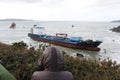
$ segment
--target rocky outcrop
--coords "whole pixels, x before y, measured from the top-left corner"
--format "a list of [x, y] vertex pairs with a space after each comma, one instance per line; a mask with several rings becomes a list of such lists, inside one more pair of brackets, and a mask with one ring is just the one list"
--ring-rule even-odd
[[110, 30], [114, 32], [119, 32], [120, 34], [120, 25], [117, 27], [115, 27], [111, 29]]
[[10, 29], [12, 29], [16, 28], [16, 23], [13, 22], [10, 27]]

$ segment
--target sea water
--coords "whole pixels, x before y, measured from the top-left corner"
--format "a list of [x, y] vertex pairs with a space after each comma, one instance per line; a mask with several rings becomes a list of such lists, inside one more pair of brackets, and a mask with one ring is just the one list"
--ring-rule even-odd
[[90, 22], [72, 21], [14, 21], [16, 24], [16, 28], [12, 29], [9, 28], [13, 21], [0, 21], [0, 42], [7, 43], [7, 44], [11, 44], [15, 42], [23, 41], [29, 45], [37, 46], [40, 42], [38, 42], [31, 40], [28, 36], [29, 31], [30, 33], [30, 29], [34, 26], [32, 25], [36, 25], [40, 26], [45, 27], [46, 31], [45, 32], [50, 35], [55, 35], [57, 33], [67, 33], [68, 35], [68, 37], [81, 37], [85, 40], [89, 39], [96, 40], [100, 40], [104, 42], [99, 45], [99, 47], [102, 49], [99, 51], [93, 51], [83, 50], [67, 48], [58, 46], [57, 47], [66, 52], [69, 54], [76, 53], [81, 53], [88, 56], [89, 57], [93, 59], [99, 58], [104, 59], [110, 58], [111, 59], [117, 61], [117, 63], [120, 63], [120, 33], [118, 33], [110, 31], [111, 28], [116, 27], [119, 25], [120, 25], [120, 23], [102, 22]]

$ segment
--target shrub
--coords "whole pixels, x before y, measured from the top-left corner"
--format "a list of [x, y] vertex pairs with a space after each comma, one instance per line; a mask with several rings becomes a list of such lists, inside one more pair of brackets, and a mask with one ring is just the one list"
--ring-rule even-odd
[[[30, 80], [31, 77], [34, 71], [40, 70], [37, 64], [37, 62], [42, 53], [43, 49], [45, 49], [45, 46], [40, 46], [44, 48], [42, 48], [37, 50], [36, 51], [33, 47], [29, 49], [26, 48], [26, 44], [22, 42], [14, 43], [12, 46], [0, 43], [0, 60], [3, 62], [3, 66], [9, 70], [17, 79], [18, 80]], [[64, 70], [68, 70], [68, 71], [72, 72], [73, 76], [74, 76], [74, 80], [119, 80], [120, 78], [120, 65], [116, 64], [116, 62], [112, 62], [112, 61], [108, 59], [106, 60], [93, 60], [95, 61], [91, 60], [81, 59], [77, 57], [75, 58], [69, 56], [65, 54], [65, 52], [63, 51], [65, 55], [64, 54], [65, 62]]]

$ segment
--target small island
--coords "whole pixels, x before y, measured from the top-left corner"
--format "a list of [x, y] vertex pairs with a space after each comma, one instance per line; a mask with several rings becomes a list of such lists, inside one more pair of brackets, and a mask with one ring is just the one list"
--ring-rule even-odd
[[111, 31], [120, 33], [120, 25], [116, 27], [115, 27], [109, 30], [111, 30]]

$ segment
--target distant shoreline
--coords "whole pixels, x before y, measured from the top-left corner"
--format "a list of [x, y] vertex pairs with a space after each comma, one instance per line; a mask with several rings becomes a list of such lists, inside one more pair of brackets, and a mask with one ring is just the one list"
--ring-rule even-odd
[[0, 21], [36, 21], [36, 20], [24, 19], [0, 19]]
[[115, 21], [110, 21], [113, 22], [120, 23], [120, 20], [113, 20]]

